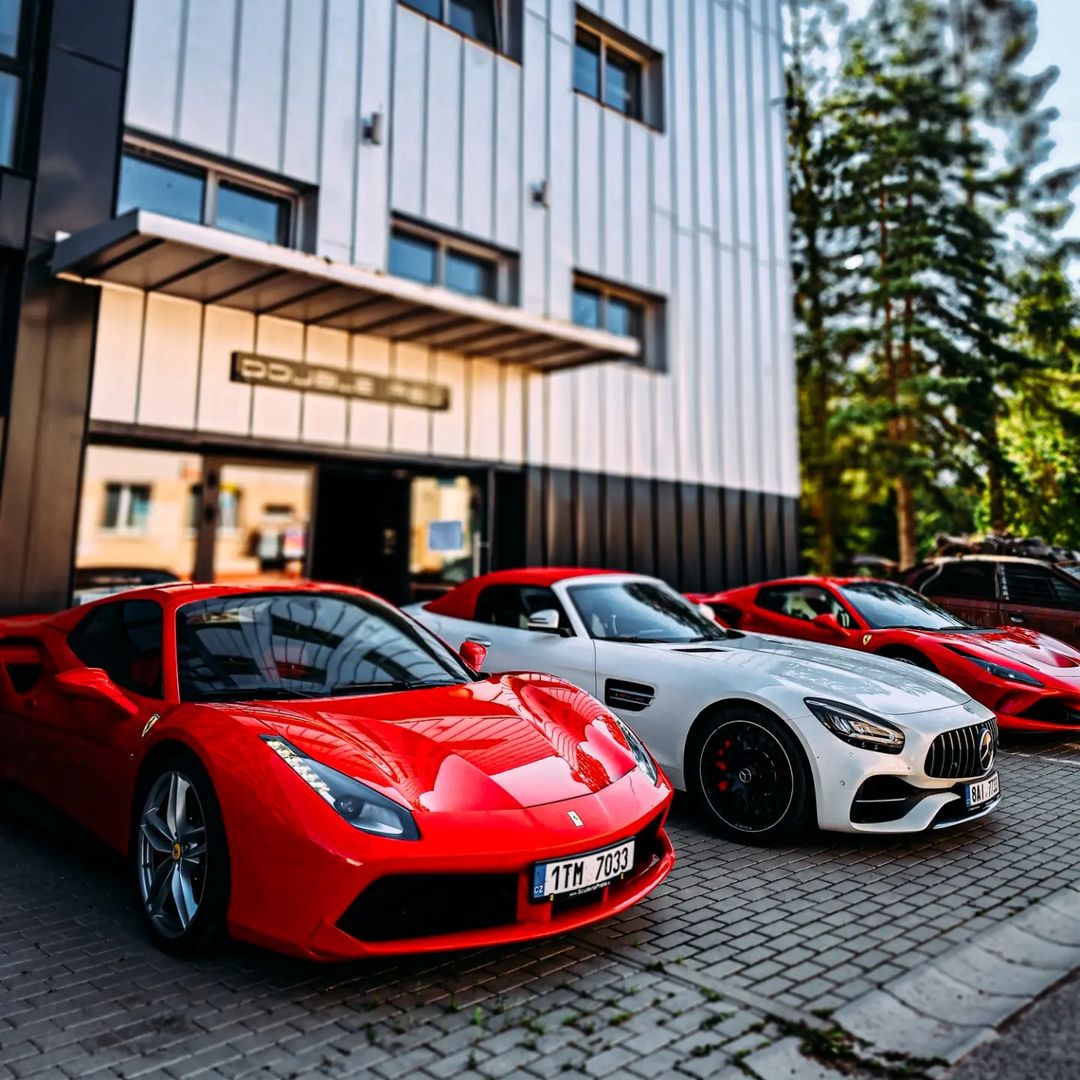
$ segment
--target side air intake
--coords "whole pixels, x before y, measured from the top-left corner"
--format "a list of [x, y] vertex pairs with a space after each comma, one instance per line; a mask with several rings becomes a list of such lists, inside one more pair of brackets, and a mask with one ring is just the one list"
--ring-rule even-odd
[[604, 698], [605, 704], [612, 708], [631, 712], [642, 711], [650, 705], [655, 695], [655, 689], [647, 685], [611, 679], [605, 681], [605, 693]]

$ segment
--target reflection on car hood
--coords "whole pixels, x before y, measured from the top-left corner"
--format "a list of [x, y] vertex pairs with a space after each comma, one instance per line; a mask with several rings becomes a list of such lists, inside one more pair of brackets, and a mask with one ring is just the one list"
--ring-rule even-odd
[[372, 786], [418, 811], [488, 811], [524, 808], [598, 792], [637, 767], [608, 711], [586, 693], [548, 675], [514, 675], [465, 685], [319, 701], [257, 704], [261, 718], [298, 748], [327, 765]]
[[941, 676], [900, 661], [857, 653], [848, 649], [752, 633], [712, 643], [668, 647], [691, 658], [718, 659], [725, 653], [729, 661], [737, 657], [741, 668], [777, 679], [797, 688], [808, 696], [817, 696], [851, 704], [884, 716], [899, 716], [963, 705], [971, 699], [967, 693]]
[[952, 648], [960, 650], [990, 661], [1029, 668], [1046, 677], [1080, 680], [1080, 651], [1051, 636], [1021, 627], [1003, 628], [993, 630], [952, 634], [946, 633], [934, 634], [935, 638]]

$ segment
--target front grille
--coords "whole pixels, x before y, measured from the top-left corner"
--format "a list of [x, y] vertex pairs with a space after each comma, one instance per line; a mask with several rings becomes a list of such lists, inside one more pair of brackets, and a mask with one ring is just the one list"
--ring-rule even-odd
[[[935, 738], [926, 758], [925, 771], [929, 777], [955, 779], [980, 776], [988, 772], [993, 763], [998, 744], [998, 730], [996, 718], [975, 725], [944, 732]], [[988, 755], [983, 754], [984, 733], [990, 732], [991, 745]]]
[[516, 919], [518, 874], [401, 874], [380, 878], [367, 887], [338, 920], [339, 929], [360, 940], [375, 942], [424, 937], [488, 928], [513, 923]]
[[626, 711], [642, 711], [650, 705], [655, 694], [654, 688], [648, 685], [609, 679], [605, 683], [605, 704], [612, 708], [620, 709]]

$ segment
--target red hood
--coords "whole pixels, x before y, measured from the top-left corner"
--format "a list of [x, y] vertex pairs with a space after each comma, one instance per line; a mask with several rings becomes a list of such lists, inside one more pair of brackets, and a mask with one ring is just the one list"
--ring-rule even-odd
[[318, 760], [377, 789], [418, 811], [491, 811], [535, 806], [598, 792], [635, 768], [635, 761], [608, 712], [585, 692], [546, 675], [514, 675], [467, 685], [279, 706], [268, 702], [256, 706], [261, 719], [290, 742]]
[[1080, 651], [1050, 636], [1020, 627], [1010, 627], [982, 632], [940, 633], [932, 636], [939, 642], [987, 660], [1029, 668], [1045, 677], [1080, 680]]

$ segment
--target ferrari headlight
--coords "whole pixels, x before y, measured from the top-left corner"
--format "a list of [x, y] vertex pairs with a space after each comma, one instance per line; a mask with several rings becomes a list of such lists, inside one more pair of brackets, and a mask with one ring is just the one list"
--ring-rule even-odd
[[904, 747], [905, 739], [903, 732], [886, 721], [845, 704], [819, 699], [805, 699], [805, 704], [819, 721], [837, 737], [850, 744], [859, 748], [892, 754], [899, 754]]
[[351, 825], [360, 830], [378, 836], [408, 840], [419, 840], [419, 830], [410, 812], [404, 807], [371, 788], [308, 756], [284, 739], [277, 736], [263, 736], [264, 742], [306, 783]]
[[651, 756], [644, 745], [632, 730], [616, 716], [612, 715], [612, 718], [628, 743], [639, 769], [647, 775], [652, 783], [656, 784], [658, 780], [658, 770]]
[[1040, 688], [1045, 684], [1035, 677], [1016, 669], [982, 659], [966, 653], [960, 653], [965, 659], [997, 678], [1010, 682]]

